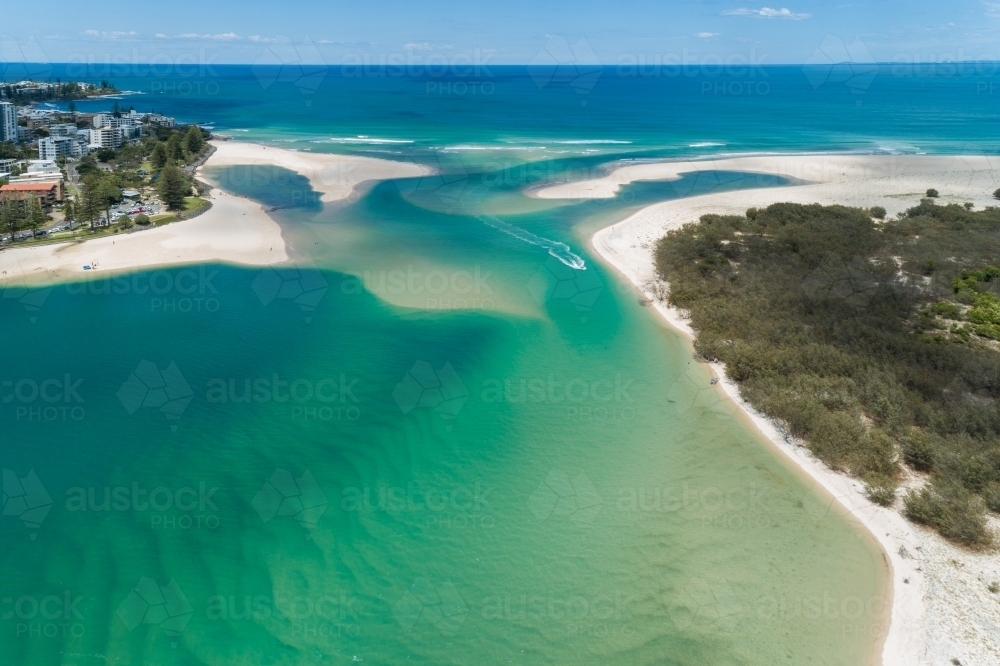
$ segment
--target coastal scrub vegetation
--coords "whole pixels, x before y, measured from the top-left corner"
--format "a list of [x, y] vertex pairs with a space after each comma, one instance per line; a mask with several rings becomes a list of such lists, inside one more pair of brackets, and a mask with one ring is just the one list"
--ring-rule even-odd
[[871, 500], [886, 505], [894, 502], [906, 467], [925, 476], [926, 484], [902, 497], [908, 518], [933, 527], [948, 539], [970, 546], [985, 546], [991, 538], [985, 519], [987, 511], [1000, 512], [1000, 270], [1000, 207], [974, 211], [956, 204], [940, 206], [929, 198], [895, 218], [880, 222], [884, 210], [784, 203], [747, 211], [744, 216], [706, 215], [659, 240], [655, 254], [658, 275], [669, 282], [669, 303], [689, 312], [699, 355], [724, 362], [743, 395], [757, 408], [782, 422], [829, 466], [863, 479]]

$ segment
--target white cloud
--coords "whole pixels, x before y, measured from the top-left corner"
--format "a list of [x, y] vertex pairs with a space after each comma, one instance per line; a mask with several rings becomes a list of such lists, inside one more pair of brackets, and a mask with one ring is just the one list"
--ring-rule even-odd
[[407, 50], [411, 50], [428, 51], [433, 49], [432, 44], [425, 42], [421, 43], [408, 43], [403, 46]]
[[139, 33], [135, 31], [99, 31], [90, 29], [92, 30], [85, 30], [82, 34], [87, 37], [96, 38], [104, 40], [134, 39], [139, 37]]
[[696, 33], [697, 37], [704, 39], [714, 38], [715, 37], [720, 36], [721, 33], [713, 32], [700, 32]]
[[811, 14], [805, 13], [795, 13], [786, 8], [776, 9], [766, 7], [762, 7], [761, 9], [743, 8], [722, 11], [721, 15], [732, 16], [748, 16], [758, 18], [777, 18], [793, 20], [803, 20], [811, 17]]
[[986, 15], [991, 18], [1000, 18], [1000, 2], [988, 2], [984, 0], [981, 0], [981, 4], [984, 6]]
[[231, 32], [230, 33], [218, 34], [213, 35], [209, 34], [186, 33], [177, 36], [178, 39], [195, 39], [221, 41], [234, 41], [243, 39], [240, 36]]

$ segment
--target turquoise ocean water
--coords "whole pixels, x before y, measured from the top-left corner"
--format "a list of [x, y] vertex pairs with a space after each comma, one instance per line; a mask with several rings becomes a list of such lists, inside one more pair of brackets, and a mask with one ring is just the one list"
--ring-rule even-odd
[[[219, 133], [296, 149], [363, 154], [430, 165], [437, 175], [367, 185], [346, 203], [322, 204], [305, 179], [283, 169], [235, 167], [208, 170], [207, 179], [273, 207], [296, 261], [280, 271], [216, 266], [174, 268], [3, 293], [0, 409], [4, 502], [0, 533], [0, 662], [14, 664], [859, 664], [871, 657], [884, 620], [885, 574], [881, 556], [868, 539], [772, 452], [709, 381], [710, 373], [588, 246], [591, 233], [652, 202], [719, 190], [782, 185], [782, 180], [708, 171], [670, 183], [634, 183], [609, 202], [532, 200], [522, 190], [542, 182], [589, 176], [611, 161], [768, 151], [994, 152], [993, 70], [971, 65], [969, 71], [880, 67], [870, 78], [784, 68], [722, 73], [713, 70], [545, 72], [495, 67], [475, 75], [381, 69], [212, 67], [198, 73], [52, 65], [51, 77], [109, 79], [129, 91], [118, 103], [211, 125]], [[82, 110], [107, 108], [108, 100], [79, 103]]]

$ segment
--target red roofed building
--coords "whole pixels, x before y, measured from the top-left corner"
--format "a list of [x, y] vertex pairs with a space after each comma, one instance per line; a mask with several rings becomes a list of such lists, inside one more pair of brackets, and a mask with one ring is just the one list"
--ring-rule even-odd
[[13, 183], [0, 186], [0, 201], [26, 201], [33, 196], [38, 198], [44, 210], [48, 211], [58, 202], [64, 201], [63, 181], [54, 181], [53, 182]]

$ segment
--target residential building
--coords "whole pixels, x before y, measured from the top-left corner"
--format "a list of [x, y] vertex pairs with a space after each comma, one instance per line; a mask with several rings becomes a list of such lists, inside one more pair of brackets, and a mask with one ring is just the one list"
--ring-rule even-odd
[[15, 106], [9, 102], [0, 102], [0, 141], [7, 142], [19, 142], [17, 120], [17, 111]]
[[57, 203], [62, 201], [64, 197], [63, 182], [60, 180], [51, 182], [13, 182], [6, 185], [0, 186], [0, 201], [13, 201], [26, 202], [32, 197], [38, 198], [43, 208], [47, 213]]
[[158, 114], [152, 113], [146, 116], [146, 122], [151, 125], [163, 127], [174, 127], [176, 123], [174, 118], [165, 116]]
[[118, 129], [123, 128], [141, 127], [143, 120], [143, 115], [134, 112], [118, 117], [111, 114], [95, 114], [92, 121], [94, 129], [99, 129], [107, 127]]
[[51, 137], [57, 136], [75, 138], [78, 129], [75, 123], [61, 123], [59, 124], [54, 124], [49, 127], [49, 132]]
[[19, 160], [13, 159], [0, 159], [0, 178], [8, 178], [11, 176], [13, 169], [17, 164]]
[[56, 162], [60, 157], [65, 158], [73, 157], [75, 153], [79, 154], [79, 150], [76, 146], [77, 142], [75, 138], [71, 138], [63, 136], [50, 136], [50, 137], [39, 139], [38, 146], [39, 159], [49, 161]]
[[54, 161], [48, 160], [28, 160], [26, 174], [39, 175], [44, 174], [61, 178], [61, 172], [59, 167]]
[[27, 127], [18, 126], [16, 129], [17, 131], [17, 141], [21, 142], [25, 142], [30, 141], [32, 135], [31, 130]]
[[118, 148], [122, 143], [123, 139], [122, 134], [122, 130], [109, 127], [102, 127], [90, 131], [90, 141], [89, 148], [96, 150], [107, 148]]

